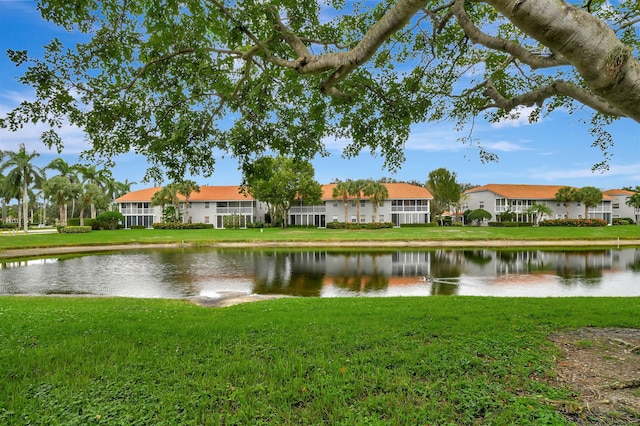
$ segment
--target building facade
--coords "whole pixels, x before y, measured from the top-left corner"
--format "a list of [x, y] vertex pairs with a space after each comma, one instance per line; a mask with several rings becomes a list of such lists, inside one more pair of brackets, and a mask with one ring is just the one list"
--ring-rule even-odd
[[632, 218], [637, 225], [640, 220], [640, 209], [628, 205], [627, 202], [634, 193], [632, 191], [612, 189], [604, 192], [605, 195], [612, 198], [612, 211], [613, 219], [620, 218]]
[[614, 216], [613, 205], [614, 198], [606, 193], [603, 193], [603, 199], [597, 206], [589, 207], [585, 214], [585, 206], [580, 202], [570, 202], [567, 207], [563, 202], [555, 200], [556, 193], [565, 186], [551, 185], [488, 184], [483, 186], [471, 189], [465, 192], [466, 200], [464, 210], [484, 209], [493, 215], [492, 221], [497, 221], [497, 217], [502, 213], [511, 212], [516, 214], [516, 221], [525, 222], [530, 222], [534, 219], [526, 211], [535, 204], [545, 205], [552, 210], [552, 214], [543, 216], [542, 220], [549, 219], [570, 219], [595, 218], [604, 220], [611, 225]]
[[[403, 183], [387, 183], [388, 198], [374, 207], [372, 202], [365, 198], [358, 201], [354, 198], [349, 198], [345, 204], [342, 199], [333, 198], [334, 184], [322, 185], [322, 204], [307, 206], [301, 205], [292, 207], [287, 218], [289, 225], [326, 227], [327, 222], [343, 222], [346, 214], [348, 222], [358, 223], [383, 222], [392, 222], [397, 226], [414, 223], [428, 223], [430, 219], [430, 202], [433, 197], [425, 188]], [[242, 193], [238, 186], [200, 186], [200, 192], [191, 193], [188, 207], [185, 197], [179, 194], [181, 202], [180, 207], [184, 222], [213, 224], [214, 228], [224, 228], [224, 217], [231, 215], [240, 215], [244, 224], [255, 222], [269, 222], [267, 204], [254, 199], [250, 195]], [[152, 196], [162, 188], [156, 187], [131, 192], [115, 200], [125, 218], [125, 227], [139, 226], [150, 227], [155, 223], [162, 221], [162, 206], [151, 206]]]

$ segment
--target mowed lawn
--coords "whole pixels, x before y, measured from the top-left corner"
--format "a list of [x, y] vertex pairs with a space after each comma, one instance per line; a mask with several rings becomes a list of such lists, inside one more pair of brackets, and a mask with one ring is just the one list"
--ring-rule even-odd
[[554, 299], [443, 297], [371, 299], [283, 299], [218, 309], [196, 307], [187, 301], [102, 298], [30, 297], [0, 297], [0, 425], [75, 425], [98, 424], [112, 425], [325, 424], [439, 424], [553, 425], [570, 424], [563, 414], [570, 414], [577, 418], [590, 415], [572, 391], [548, 385], [559, 352], [547, 338], [555, 331], [580, 327], [640, 327], [640, 298], [558, 298]]
[[320, 244], [324, 242], [355, 241], [448, 241], [524, 240], [543, 241], [578, 240], [640, 240], [640, 226], [635, 225], [589, 228], [546, 227], [532, 228], [516, 228], [462, 227], [402, 228], [372, 230], [344, 230], [291, 228], [287, 229], [276, 228], [231, 230], [227, 229], [187, 230], [155, 230], [151, 229], [135, 230], [95, 231], [85, 234], [9, 234], [5, 230], [0, 237], [0, 250], [15, 248], [30, 248], [60, 246], [105, 245], [113, 244], [186, 243], [197, 245], [212, 245], [223, 242], [316, 242]]

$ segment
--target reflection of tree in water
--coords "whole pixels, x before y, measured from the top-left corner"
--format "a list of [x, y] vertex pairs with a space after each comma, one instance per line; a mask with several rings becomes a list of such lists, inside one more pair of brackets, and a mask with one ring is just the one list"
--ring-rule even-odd
[[[379, 255], [375, 254], [365, 254], [365, 255], [350, 253], [345, 255], [345, 261], [344, 274], [333, 278], [335, 286], [344, 289], [360, 293], [364, 293], [378, 291], [388, 288], [389, 282], [389, 278], [383, 273], [379, 271], [377, 262]], [[372, 272], [368, 275], [363, 275], [362, 270], [362, 261], [361, 256], [366, 256], [371, 258], [372, 262]], [[352, 256], [355, 260], [355, 272], [349, 266], [349, 261]]]
[[633, 259], [632, 261], [628, 263], [627, 268], [628, 269], [634, 272], [640, 272], [640, 249], [635, 249]]
[[556, 266], [556, 273], [560, 279], [559, 283], [568, 286], [580, 285], [593, 286], [600, 285], [602, 280], [602, 268], [593, 266], [590, 263], [593, 255], [602, 256], [607, 253], [606, 251], [588, 252], [570, 252], [562, 253], [564, 259], [560, 259]]
[[492, 257], [484, 250], [463, 250], [462, 253], [466, 261], [470, 261], [469, 262], [479, 266], [484, 266], [492, 261]]
[[324, 279], [324, 274], [310, 273], [292, 273], [288, 280], [281, 276], [271, 280], [263, 279], [255, 279], [254, 292], [258, 294], [284, 294], [293, 296], [314, 297], [320, 297]]
[[463, 259], [466, 257], [462, 251], [452, 250], [437, 250], [432, 253], [430, 266], [431, 276], [433, 280], [431, 287], [431, 295], [456, 295], [460, 286], [439, 281], [439, 279], [457, 279], [462, 275]]

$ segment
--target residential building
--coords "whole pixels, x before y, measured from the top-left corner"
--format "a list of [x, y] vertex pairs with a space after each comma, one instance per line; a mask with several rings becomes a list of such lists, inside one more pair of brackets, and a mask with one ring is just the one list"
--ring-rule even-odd
[[[555, 200], [556, 193], [565, 186], [553, 185], [529, 185], [507, 184], [489, 184], [471, 189], [465, 192], [467, 200], [464, 210], [485, 209], [493, 215], [492, 220], [496, 221], [499, 214], [506, 212], [512, 212], [516, 214], [516, 221], [525, 222], [531, 222], [533, 218], [526, 211], [535, 204], [547, 205], [553, 212], [550, 216], [546, 215], [541, 219], [585, 218], [585, 208], [581, 202], [570, 202], [567, 207], [564, 203]], [[613, 197], [603, 193], [603, 200], [596, 206], [588, 208], [587, 218], [596, 218], [604, 220], [608, 223], [612, 223], [613, 213]]]
[[612, 198], [612, 210], [613, 218], [632, 218], [637, 225], [640, 220], [640, 209], [628, 205], [627, 202], [629, 199], [635, 192], [626, 190], [611, 189], [604, 192], [605, 195]]
[[300, 205], [292, 207], [289, 213], [289, 225], [314, 225], [325, 228], [327, 222], [344, 222], [346, 217], [346, 222], [357, 223], [390, 222], [397, 226], [405, 224], [430, 223], [430, 203], [433, 197], [426, 188], [405, 183], [383, 183], [388, 192], [388, 198], [374, 206], [369, 197], [363, 197], [359, 200], [354, 197], [349, 197], [345, 203], [343, 199], [333, 197], [333, 192], [337, 184], [322, 185], [322, 204], [311, 206]]
[[[322, 204], [308, 206], [302, 205], [293, 206], [289, 212], [288, 221], [290, 225], [313, 225], [324, 228], [327, 222], [342, 222], [347, 214], [347, 221], [352, 223], [391, 222], [395, 225], [430, 222], [430, 201], [434, 198], [425, 188], [404, 183], [385, 183], [389, 194], [388, 198], [374, 207], [372, 201], [365, 197], [358, 201], [353, 197], [348, 198], [346, 207], [342, 199], [333, 198], [334, 184], [322, 185]], [[216, 228], [224, 228], [224, 217], [228, 215], [241, 215], [245, 223], [269, 221], [267, 204], [241, 193], [238, 186], [200, 186], [200, 192], [191, 193], [188, 207], [184, 205], [185, 197], [179, 194], [181, 202], [180, 208], [185, 222], [210, 223]], [[153, 223], [162, 221], [162, 206], [151, 206], [151, 197], [162, 188], [155, 187], [131, 192], [117, 199], [120, 211], [125, 217], [125, 227], [138, 226], [151, 227]]]
[[[193, 192], [189, 199], [189, 205], [185, 206], [186, 199], [183, 195], [178, 194], [181, 201], [180, 209], [183, 213], [183, 221], [188, 222], [213, 224], [215, 228], [224, 228], [224, 216], [235, 215], [240, 215], [244, 223], [257, 222], [264, 222], [267, 209], [265, 204], [253, 199], [250, 195], [241, 193], [238, 186], [201, 186], [199, 192]], [[162, 188], [156, 187], [131, 192], [115, 200], [118, 204], [120, 211], [125, 217], [125, 227], [138, 226], [152, 227], [153, 222], [162, 222], [162, 206], [151, 206], [151, 197]]]

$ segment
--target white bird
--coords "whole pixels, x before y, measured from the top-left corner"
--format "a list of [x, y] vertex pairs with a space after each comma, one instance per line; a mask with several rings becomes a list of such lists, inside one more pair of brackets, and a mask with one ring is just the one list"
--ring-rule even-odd
[[424, 276], [420, 276], [420, 281], [427, 282], [432, 282], [433, 280], [433, 278]]

